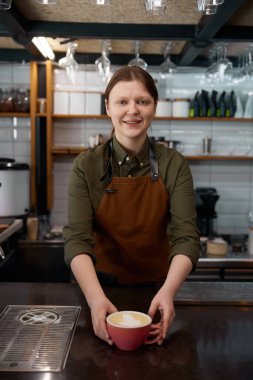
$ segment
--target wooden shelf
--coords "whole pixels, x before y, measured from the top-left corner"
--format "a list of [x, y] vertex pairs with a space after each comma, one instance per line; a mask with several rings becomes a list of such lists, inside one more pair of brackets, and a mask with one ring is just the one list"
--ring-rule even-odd
[[[154, 118], [154, 120], [167, 121], [194, 121], [201, 122], [199, 121], [212, 122], [253, 122], [253, 118], [248, 119], [246, 118], [232, 118], [204, 117], [187, 117], [189, 118], [182, 117], [162, 117], [158, 116]], [[74, 118], [85, 119], [108, 119], [110, 118], [106, 115], [94, 115], [74, 114], [53, 114], [52, 117], [54, 119], [59, 119], [57, 118], [66, 119]]]
[[240, 156], [233, 155], [229, 156], [213, 155], [206, 156], [208, 155], [199, 155], [197, 156], [185, 156], [188, 160], [197, 161], [249, 161], [253, 160], [253, 156]]
[[76, 155], [85, 151], [87, 151], [87, 148], [83, 147], [69, 147], [53, 146], [51, 149], [51, 153], [55, 155]]
[[[195, 161], [251, 161], [253, 160], [253, 156], [216, 156], [212, 155], [206, 156], [208, 155], [189, 156], [185, 155], [185, 156], [188, 160]], [[51, 150], [51, 153], [55, 155], [75, 155], [84, 152], [88, 150], [88, 148], [82, 147], [71, 147], [53, 146]]]
[[0, 112], [0, 117], [15, 117], [30, 118], [30, 113], [16, 112]]
[[75, 114], [53, 114], [52, 117], [54, 119], [59, 119], [57, 118], [66, 119], [78, 118], [83, 119], [108, 119], [110, 118], [106, 115], [93, 115]]

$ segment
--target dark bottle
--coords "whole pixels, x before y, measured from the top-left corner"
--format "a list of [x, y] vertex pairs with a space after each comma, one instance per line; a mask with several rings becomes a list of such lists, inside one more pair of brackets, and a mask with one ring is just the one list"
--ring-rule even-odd
[[202, 98], [202, 102], [201, 113], [203, 117], [211, 116], [210, 115], [210, 111], [209, 98], [208, 92], [204, 90], [202, 90], [201, 96]]
[[227, 92], [223, 91], [219, 99], [217, 112], [217, 116], [220, 117], [226, 117], [226, 108], [227, 110], [226, 101], [226, 93]]
[[200, 105], [199, 92], [197, 91], [196, 95], [195, 93], [194, 102], [194, 115], [195, 117], [199, 117], [200, 115]]
[[218, 92], [215, 90], [213, 90], [210, 98], [210, 117], [216, 117], [217, 115], [217, 98]]

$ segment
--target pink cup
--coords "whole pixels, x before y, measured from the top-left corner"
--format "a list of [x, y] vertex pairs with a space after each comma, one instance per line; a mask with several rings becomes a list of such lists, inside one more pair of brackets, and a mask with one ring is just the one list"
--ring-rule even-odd
[[148, 338], [152, 329], [152, 321], [149, 315], [140, 312], [134, 311], [120, 311], [111, 314], [107, 316], [107, 326], [109, 334], [112, 340], [118, 348], [122, 350], [129, 351], [136, 350], [144, 344], [148, 344], [157, 342], [160, 338], [160, 334], [158, 330], [157, 336], [148, 341]]

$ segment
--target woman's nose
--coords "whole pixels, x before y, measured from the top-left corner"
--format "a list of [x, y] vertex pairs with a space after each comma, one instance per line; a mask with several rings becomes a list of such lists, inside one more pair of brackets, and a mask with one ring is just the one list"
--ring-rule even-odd
[[138, 111], [137, 104], [135, 102], [131, 102], [130, 104], [129, 102], [128, 113], [133, 114], [138, 113]]

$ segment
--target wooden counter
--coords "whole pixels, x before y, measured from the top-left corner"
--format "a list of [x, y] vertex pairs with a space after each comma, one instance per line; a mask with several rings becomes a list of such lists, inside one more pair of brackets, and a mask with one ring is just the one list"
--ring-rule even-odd
[[[80, 305], [82, 309], [78, 324], [69, 354], [65, 369], [59, 373], [28, 373], [0, 372], [0, 380], [119, 380], [158, 380], [248, 380], [253, 379], [253, 306], [229, 306], [221, 305], [210, 306], [202, 304], [196, 305], [176, 303], [176, 317], [170, 329], [167, 340], [162, 347], [144, 347], [134, 352], [125, 352], [109, 346], [93, 335], [89, 311], [84, 298], [78, 286], [73, 284], [27, 283], [0, 283], [0, 312], [8, 305], [14, 304], [53, 305]], [[147, 312], [151, 299], [157, 290], [153, 287], [120, 288], [105, 288], [106, 293], [113, 303], [120, 309], [134, 309]]]

